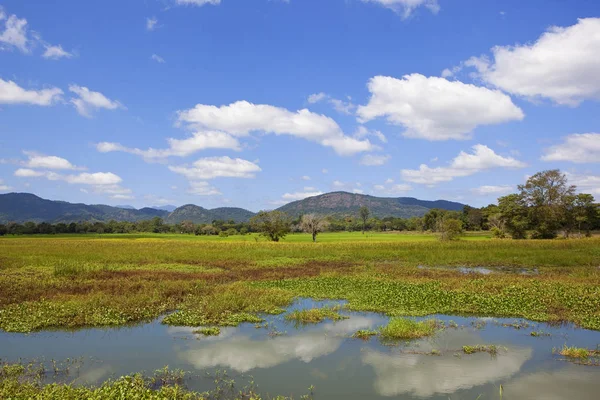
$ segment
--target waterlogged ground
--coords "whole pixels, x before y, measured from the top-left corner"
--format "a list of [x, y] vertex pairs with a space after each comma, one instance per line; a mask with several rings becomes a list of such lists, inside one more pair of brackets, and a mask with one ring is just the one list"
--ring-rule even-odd
[[[473, 318], [433, 316], [443, 321], [446, 328], [430, 338], [396, 342], [383, 342], [376, 336], [367, 341], [350, 338], [359, 329], [376, 329], [388, 322], [388, 318], [378, 314], [346, 312], [343, 308], [340, 313], [351, 318], [339, 321], [299, 326], [285, 319], [286, 314], [265, 317], [265, 322], [260, 324], [243, 324], [238, 327], [222, 328], [219, 335], [207, 337], [192, 332], [198, 328], [172, 327], [162, 324], [160, 319], [148, 324], [114, 329], [86, 329], [73, 332], [0, 333], [0, 359], [4, 362], [28, 362], [34, 360], [44, 362], [49, 368], [44, 380], [83, 384], [99, 384], [110, 378], [143, 371], [150, 373], [167, 365], [172, 369], [189, 371], [185, 383], [188, 388], [198, 392], [214, 388], [214, 375], [224, 370], [240, 385], [255, 382], [263, 395], [285, 395], [297, 398], [310, 392], [309, 387], [314, 386], [314, 399], [367, 399], [388, 398], [411, 399], [597, 399], [600, 392], [600, 367], [574, 364], [552, 351], [566, 345], [595, 349], [600, 343], [600, 332], [579, 329], [567, 324], [559, 327], [513, 319]], [[288, 311], [334, 305], [342, 303], [299, 300]], [[497, 355], [485, 353], [465, 354], [463, 346], [497, 345]], [[52, 360], [59, 360], [57, 375], [52, 374]], [[65, 374], [65, 365], [71, 365]]]

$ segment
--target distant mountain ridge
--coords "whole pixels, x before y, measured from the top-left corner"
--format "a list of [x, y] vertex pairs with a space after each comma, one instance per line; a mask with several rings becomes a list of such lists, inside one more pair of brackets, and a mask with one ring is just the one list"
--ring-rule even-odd
[[438, 208], [455, 211], [463, 210], [464, 204], [444, 200], [428, 201], [407, 197], [391, 198], [378, 197], [367, 195], [344, 192], [332, 192], [292, 202], [277, 209], [284, 212], [294, 217], [297, 217], [303, 214], [312, 213], [343, 216], [356, 215], [362, 206], [368, 207], [372, 216], [381, 218], [390, 216], [395, 217], [408, 218], [423, 215], [433, 208]]
[[[176, 208], [172, 212], [149, 207], [140, 209], [115, 207], [106, 205], [90, 205], [48, 200], [29, 193], [0, 194], [0, 223], [16, 222], [21, 223], [29, 221], [37, 222], [64, 223], [87, 221], [92, 222], [100, 221], [105, 222], [112, 220], [133, 222], [160, 217], [167, 223], [173, 224], [188, 220], [197, 223], [210, 223], [215, 220], [232, 220], [236, 222], [247, 222], [256, 214], [243, 208], [225, 207], [208, 209], [195, 205], [189, 204]], [[465, 205], [444, 200], [428, 201], [408, 197], [394, 198], [386, 198], [343, 192], [333, 192], [296, 201], [283, 206], [278, 209], [294, 217], [309, 213], [343, 216], [357, 215], [359, 208], [366, 205], [373, 216], [382, 218], [389, 216], [407, 218], [424, 215], [430, 208], [439, 208], [460, 211]]]

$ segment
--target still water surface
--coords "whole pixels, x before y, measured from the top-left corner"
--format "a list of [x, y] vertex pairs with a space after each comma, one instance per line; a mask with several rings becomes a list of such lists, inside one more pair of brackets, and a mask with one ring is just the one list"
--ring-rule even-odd
[[[576, 399], [583, 400], [600, 398], [600, 367], [573, 365], [552, 354], [553, 347], [559, 348], [565, 344], [594, 349], [600, 344], [600, 332], [577, 329], [572, 326], [552, 327], [545, 324], [533, 323], [520, 329], [503, 327], [501, 323], [515, 323], [514, 319], [468, 318], [444, 316], [434, 316], [446, 322], [455, 321], [460, 328], [448, 328], [433, 338], [392, 344], [382, 343], [376, 338], [366, 341], [349, 338], [357, 329], [374, 329], [387, 323], [387, 317], [376, 314], [344, 312], [351, 319], [298, 327], [285, 321], [283, 316], [267, 316], [268, 328], [257, 328], [252, 324], [244, 324], [236, 328], [224, 328], [218, 337], [202, 337], [193, 333], [194, 328], [164, 326], [158, 320], [148, 324], [116, 329], [89, 329], [72, 332], [41, 332], [27, 335], [0, 333], [0, 360], [7, 361], [82, 358], [81, 368], [64, 380], [78, 384], [96, 384], [110, 378], [143, 371], [150, 373], [165, 366], [192, 372], [185, 385], [192, 390], [205, 391], [214, 387], [207, 374], [224, 369], [237, 380], [246, 381], [254, 380], [264, 395], [289, 395], [299, 398], [311, 385], [315, 387], [314, 399], [478, 399], [499, 399], [500, 385], [503, 389], [503, 399]], [[479, 345], [490, 344], [506, 347], [495, 358], [486, 353], [464, 355], [461, 350], [463, 345]], [[304, 299], [295, 303], [290, 310], [340, 304], [336, 302], [316, 302]], [[546, 332], [552, 336], [531, 337], [533, 330]], [[424, 355], [434, 349], [442, 355]]]

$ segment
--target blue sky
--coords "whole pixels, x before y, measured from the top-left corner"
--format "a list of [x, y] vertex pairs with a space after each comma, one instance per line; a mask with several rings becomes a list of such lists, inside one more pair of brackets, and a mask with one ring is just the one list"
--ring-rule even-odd
[[252, 210], [267, 209], [310, 195], [339, 190], [383, 196], [457, 200], [477, 206], [489, 204], [541, 169], [561, 168], [582, 191], [600, 195], [600, 3], [593, 0], [494, 0], [204, 0], [84, 1], [0, 0], [0, 192], [31, 192], [46, 198], [87, 203], [150, 205], [194, 203], [205, 207], [238, 206]]

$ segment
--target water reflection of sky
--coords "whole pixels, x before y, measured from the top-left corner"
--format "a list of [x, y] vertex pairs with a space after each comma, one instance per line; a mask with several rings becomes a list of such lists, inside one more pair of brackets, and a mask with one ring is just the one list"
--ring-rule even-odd
[[[85, 360], [80, 370], [65, 379], [76, 384], [98, 384], [110, 378], [141, 371], [152, 372], [166, 365], [192, 372], [188, 385], [193, 390], [209, 390], [213, 383], [204, 373], [225, 369], [237, 376], [250, 374], [263, 392], [273, 397], [278, 394], [299, 398], [312, 385], [316, 386], [316, 398], [329, 399], [452, 399], [498, 398], [498, 388], [502, 383], [506, 399], [578, 399], [597, 399], [600, 392], [600, 368], [571, 365], [556, 359], [551, 349], [565, 344], [594, 348], [600, 343], [600, 332], [582, 330], [567, 326], [557, 328], [539, 324], [518, 330], [501, 326], [500, 322], [514, 322], [513, 318], [499, 321], [489, 318], [479, 319], [437, 316], [447, 321], [452, 319], [463, 327], [459, 329], [448, 329], [434, 338], [387, 346], [375, 339], [366, 342], [349, 338], [357, 329], [372, 329], [384, 324], [387, 319], [382, 315], [350, 313], [351, 319], [306, 326], [299, 329], [285, 322], [284, 316], [269, 316], [267, 329], [248, 324], [235, 328], [223, 328], [218, 337], [203, 337], [193, 333], [194, 328], [164, 326], [159, 321], [121, 329], [90, 329], [73, 332], [44, 332], [28, 335], [0, 333], [0, 356], [2, 360], [32, 359], [61, 360], [83, 356]], [[459, 355], [462, 345], [492, 344], [504, 346], [508, 349], [494, 358], [487, 354]], [[529, 333], [534, 329], [552, 333], [551, 337], [532, 338]], [[306, 308], [323, 304], [304, 300], [293, 308]], [[272, 337], [268, 334], [271, 330], [286, 331], [285, 335]], [[483, 329], [476, 329], [471, 323], [478, 321], [487, 322]], [[432, 349], [442, 351], [442, 356], [423, 355]]]

